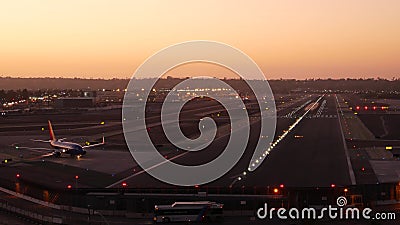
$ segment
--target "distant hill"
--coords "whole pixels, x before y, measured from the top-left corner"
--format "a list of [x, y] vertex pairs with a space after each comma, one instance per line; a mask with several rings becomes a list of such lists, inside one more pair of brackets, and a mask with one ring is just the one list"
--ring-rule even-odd
[[[379, 79], [341, 79], [337, 80], [331, 79], [311, 79], [307, 80], [269, 80], [269, 83], [274, 93], [289, 93], [293, 91], [346, 91], [350, 90], [362, 92], [390, 92], [398, 97], [400, 93], [400, 79], [391, 80]], [[129, 79], [113, 79], [109, 80], [99, 79], [60, 78], [20, 78], [0, 77], [0, 90], [20, 90], [25, 89], [30, 90], [47, 89], [68, 90], [66, 89], [81, 90], [97, 90], [106, 89], [110, 90], [117, 89], [125, 89], [129, 83]], [[157, 83], [157, 88], [171, 88], [183, 80], [179, 78], [170, 78], [159, 80]], [[243, 91], [248, 91], [243, 89], [243, 81], [236, 79], [229, 79], [224, 81], [236, 89], [240, 89]], [[152, 79], [145, 79], [143, 80], [136, 80], [139, 87], [152, 81]], [[249, 81], [256, 85], [263, 85], [256, 81]]]
[[94, 90], [103, 89], [125, 89], [129, 81], [130, 80], [124, 79], [114, 79], [110, 80], [98, 79], [86, 79], [64, 78], [7, 78], [9, 77], [3, 78], [0, 77], [0, 89], [9, 90], [26, 89], [30, 90], [45, 89], [61, 89], [59, 90], [72, 89]]

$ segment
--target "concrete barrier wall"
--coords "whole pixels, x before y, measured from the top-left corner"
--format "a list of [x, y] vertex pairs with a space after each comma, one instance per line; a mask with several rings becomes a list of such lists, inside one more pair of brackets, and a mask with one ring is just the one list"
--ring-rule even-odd
[[37, 213], [15, 207], [7, 203], [0, 203], [0, 208], [1, 208], [7, 211], [18, 214], [25, 217], [33, 219], [39, 221], [51, 223], [56, 224], [62, 224], [63, 222], [62, 218], [57, 217], [45, 216], [42, 215]]
[[56, 209], [60, 209], [62, 208], [58, 205], [51, 203], [36, 199], [29, 196], [23, 195], [23, 194], [12, 191], [9, 190], [4, 188], [0, 187], [0, 191], [14, 196], [40, 205]]

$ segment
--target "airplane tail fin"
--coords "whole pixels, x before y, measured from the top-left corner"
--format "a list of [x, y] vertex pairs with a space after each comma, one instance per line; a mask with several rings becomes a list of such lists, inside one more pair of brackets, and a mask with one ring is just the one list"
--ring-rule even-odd
[[51, 122], [52, 121], [48, 120], [48, 124], [50, 136], [50, 140], [51, 140], [55, 141], [56, 139], [52, 126]]

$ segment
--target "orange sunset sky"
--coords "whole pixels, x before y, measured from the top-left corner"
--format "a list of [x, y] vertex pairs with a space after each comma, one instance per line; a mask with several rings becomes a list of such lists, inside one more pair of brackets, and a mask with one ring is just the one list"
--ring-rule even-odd
[[287, 0], [271, 1], [230, 1], [132, 0], [107, 1], [103, 0], [39, 0], [14, 0], [0, 2], [0, 76], [25, 77], [70, 77], [93, 78], [126, 78], [131, 76], [135, 70], [145, 59], [164, 47], [184, 41], [200, 39], [223, 42], [240, 49], [254, 59], [268, 78], [311, 78], [382, 77], [390, 79], [400, 77], [400, 1], [396, 0], [373, 1], [369, 0], [342, 0], [335, 1], [313, 0], [291, 1]]

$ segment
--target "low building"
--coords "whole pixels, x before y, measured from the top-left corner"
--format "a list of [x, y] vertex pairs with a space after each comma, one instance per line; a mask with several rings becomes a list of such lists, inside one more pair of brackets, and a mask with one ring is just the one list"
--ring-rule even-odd
[[122, 103], [124, 96], [125, 93], [126, 92], [117, 90], [118, 91], [108, 90], [105, 90], [101, 91], [97, 91], [96, 94], [96, 103]]
[[57, 108], [65, 109], [66, 108], [87, 108], [94, 107], [95, 103], [95, 98], [91, 97], [66, 97], [62, 98], [59, 98], [55, 100], [54, 107]]

